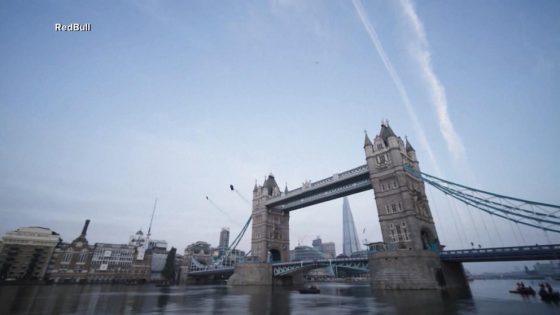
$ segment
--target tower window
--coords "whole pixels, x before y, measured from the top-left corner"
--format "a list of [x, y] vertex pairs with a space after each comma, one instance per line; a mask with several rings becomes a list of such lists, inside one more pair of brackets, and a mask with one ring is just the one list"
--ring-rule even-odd
[[407, 229], [406, 224], [407, 223], [403, 222], [401, 224], [402, 237], [404, 241], [408, 241], [410, 240], [409, 233]]
[[399, 238], [394, 224], [390, 224], [389, 227], [389, 237], [391, 242], [398, 242], [399, 240]]
[[391, 204], [391, 208], [392, 212], [393, 213], [397, 212], [396, 206], [393, 202], [393, 204]]
[[404, 240], [404, 238], [401, 234], [401, 227], [398, 225], [396, 225], [396, 230], [397, 240], [398, 242], [399, 238], [402, 240]]

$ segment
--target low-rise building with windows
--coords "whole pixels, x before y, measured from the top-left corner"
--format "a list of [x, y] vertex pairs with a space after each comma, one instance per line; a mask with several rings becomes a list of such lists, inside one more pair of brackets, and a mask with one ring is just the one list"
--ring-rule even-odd
[[108, 282], [129, 283], [134, 282], [138, 283], [150, 281], [151, 255], [146, 255], [143, 260], [137, 260], [136, 257], [138, 253], [137, 249], [133, 245], [123, 244], [118, 244], [96, 243], [94, 249], [88, 275], [88, 281], [96, 283], [100, 282], [103, 283]]
[[47, 280], [57, 283], [82, 283], [87, 282], [88, 277], [88, 273], [93, 252], [93, 246], [89, 246], [86, 235], [90, 220], [86, 220], [80, 235], [70, 243], [60, 243], [55, 249], [47, 273]]
[[3, 246], [0, 252], [0, 281], [16, 281], [20, 280], [29, 281], [44, 280], [48, 265], [56, 246], [62, 241], [59, 234], [47, 228], [41, 227], [23, 227], [7, 233], [2, 239]]

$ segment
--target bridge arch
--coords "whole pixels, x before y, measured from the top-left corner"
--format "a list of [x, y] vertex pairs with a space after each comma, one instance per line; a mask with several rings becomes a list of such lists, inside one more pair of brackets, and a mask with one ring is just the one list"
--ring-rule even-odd
[[423, 227], [422, 227], [420, 231], [420, 236], [422, 243], [422, 248], [425, 250], [432, 250], [436, 249], [437, 250], [439, 248], [433, 248], [439, 246], [439, 242], [438, 240], [429, 228]]
[[270, 263], [274, 263], [281, 262], [282, 260], [281, 252], [279, 250], [275, 249], [270, 249], [268, 253], [268, 260]]

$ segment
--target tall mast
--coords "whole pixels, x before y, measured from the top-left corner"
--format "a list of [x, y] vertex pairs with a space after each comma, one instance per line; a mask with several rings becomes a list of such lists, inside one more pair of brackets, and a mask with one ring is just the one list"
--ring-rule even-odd
[[151, 229], [154, 216], [157, 204], [158, 199], [156, 197], [154, 205], [153, 210], [151, 217], [149, 228], [147, 234], [147, 240], [148, 242], [151, 234]]

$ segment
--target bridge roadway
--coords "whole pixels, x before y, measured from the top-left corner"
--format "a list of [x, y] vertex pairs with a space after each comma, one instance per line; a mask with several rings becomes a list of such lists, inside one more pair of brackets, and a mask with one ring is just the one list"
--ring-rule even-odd
[[[550, 245], [537, 245], [506, 247], [456, 250], [444, 250], [439, 253], [442, 261], [465, 262], [489, 262], [512, 261], [547, 260], [560, 260], [560, 244], [552, 244]], [[330, 266], [329, 265], [353, 269], [359, 271], [367, 271], [368, 257], [361, 257], [359, 258], [347, 258], [327, 259], [308, 261], [302, 261], [282, 263], [272, 263], [274, 276], [282, 276], [303, 269], [311, 269]], [[235, 268], [231, 266], [222, 267], [216, 266], [209, 266], [206, 268], [189, 272], [189, 275], [197, 277], [202, 276], [222, 274], [232, 274]]]
[[511, 261], [549, 260], [556, 260], [560, 259], [560, 244], [552, 244], [550, 245], [540, 245], [518, 246], [510, 247], [488, 248], [475, 249], [451, 250], [441, 251], [440, 254], [442, 261], [469, 262], [488, 262]]

